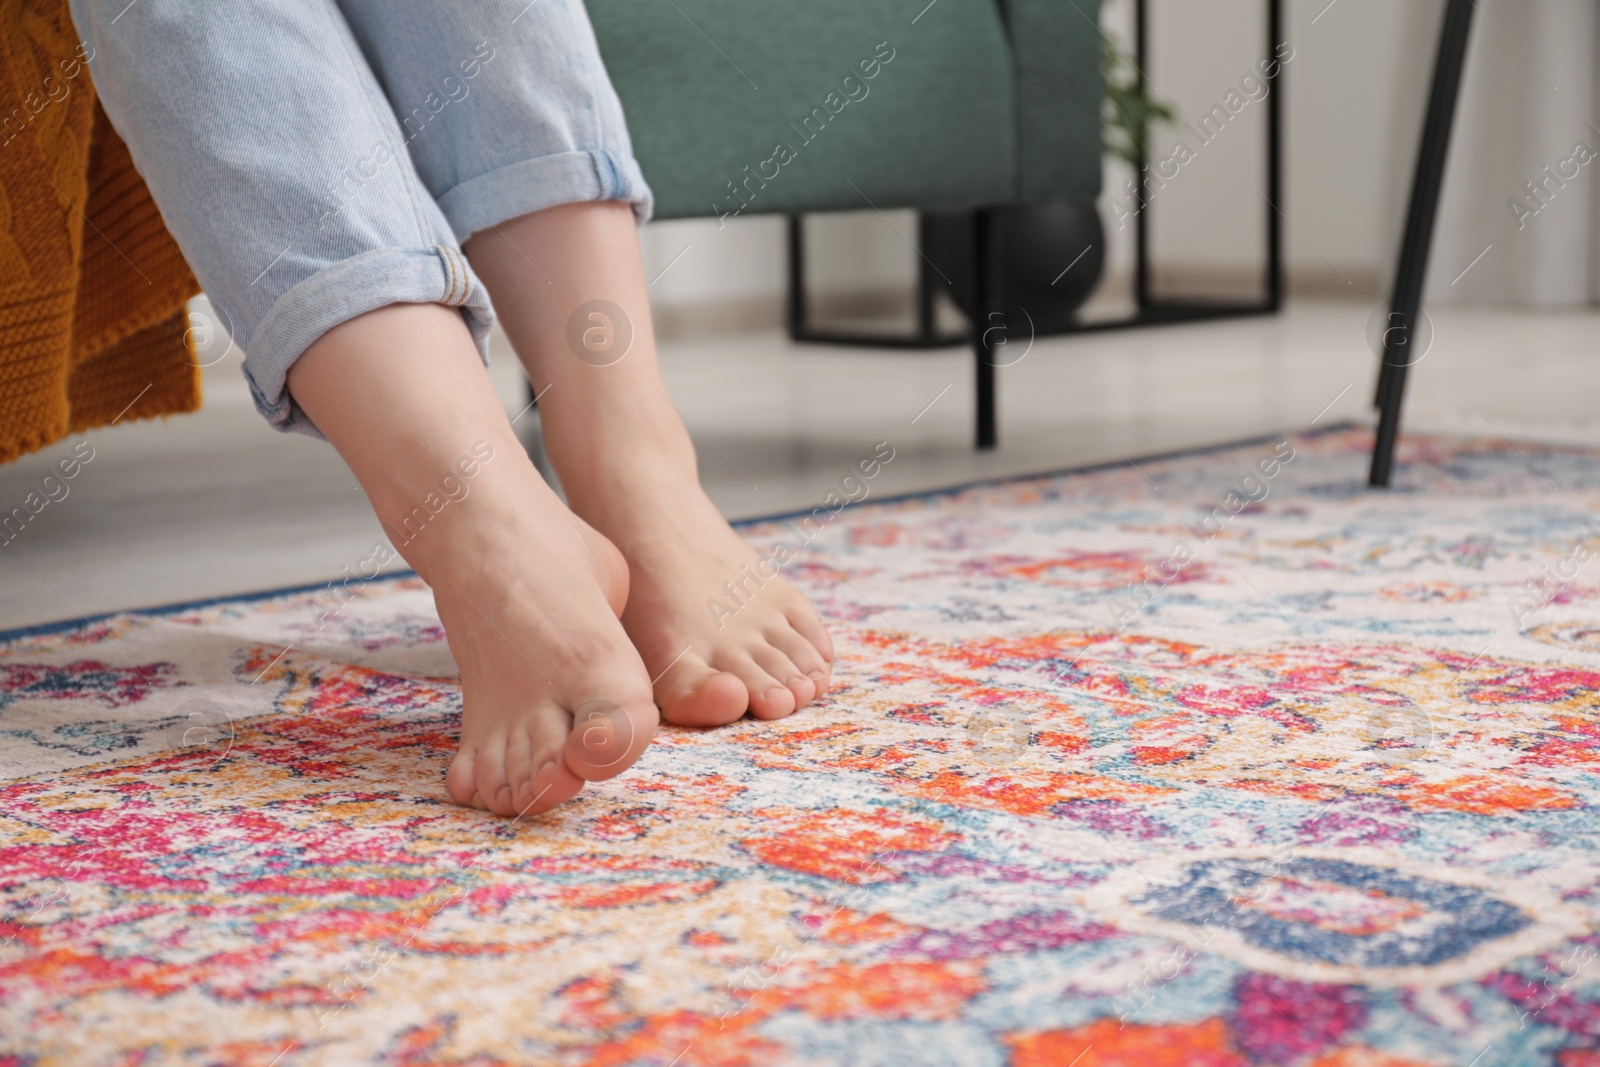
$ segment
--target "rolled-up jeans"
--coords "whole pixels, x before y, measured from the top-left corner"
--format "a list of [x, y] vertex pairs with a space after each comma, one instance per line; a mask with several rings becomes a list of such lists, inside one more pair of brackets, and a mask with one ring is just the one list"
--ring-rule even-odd
[[226, 328], [245, 353], [245, 371], [257, 405], [275, 427], [317, 434], [287, 392], [286, 377], [296, 358], [328, 329], [362, 314], [394, 303], [436, 303], [459, 308], [485, 361], [493, 313], [487, 293], [460, 250], [466, 237], [527, 213], [565, 203], [609, 199], [628, 201], [643, 222], [652, 202], [581, 0], [248, 0], [70, 0], [73, 18], [89, 49], [93, 84], [171, 231]]

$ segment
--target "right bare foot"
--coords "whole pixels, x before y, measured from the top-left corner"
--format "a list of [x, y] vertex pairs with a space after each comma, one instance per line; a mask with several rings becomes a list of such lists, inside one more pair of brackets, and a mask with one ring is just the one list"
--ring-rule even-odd
[[445, 780], [454, 801], [504, 816], [539, 814], [576, 795], [586, 781], [609, 779], [633, 763], [652, 739], [658, 719], [647, 672], [618, 620], [627, 592], [627, 567], [614, 547], [564, 507], [518, 452], [503, 462], [528, 467], [529, 478], [508, 479], [523, 484], [490, 500], [481, 485], [450, 528], [426, 528], [408, 548], [418, 547], [418, 571], [432, 588], [450, 647], [461, 671], [463, 707], [460, 747]]
[[461, 676], [463, 706], [460, 748], [445, 777], [454, 801], [508, 815], [540, 813], [575, 795], [585, 782], [611, 778], [633, 763], [650, 741], [659, 722], [649, 675], [618, 619], [627, 592], [626, 570], [614, 547], [567, 509], [544, 482], [517, 440], [458, 310], [430, 304], [395, 304], [337, 325], [308, 347], [288, 373], [294, 401], [347, 459], [403, 556], [430, 586]]

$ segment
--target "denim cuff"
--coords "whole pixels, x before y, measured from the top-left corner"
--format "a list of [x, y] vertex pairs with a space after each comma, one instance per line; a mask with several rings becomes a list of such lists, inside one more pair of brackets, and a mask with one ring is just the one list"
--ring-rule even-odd
[[321, 434], [288, 393], [286, 379], [291, 366], [309, 346], [330, 329], [372, 310], [398, 303], [436, 303], [460, 308], [484, 364], [489, 362], [488, 337], [494, 318], [487, 291], [459, 250], [438, 245], [430, 249], [385, 248], [362, 253], [322, 269], [285, 292], [267, 312], [245, 346], [244, 372], [259, 411], [276, 429], [322, 438]]
[[621, 157], [606, 151], [574, 151], [519, 161], [467, 180], [436, 199], [458, 240], [465, 241], [472, 233], [493, 227], [520, 216], [562, 204], [604, 200], [628, 201], [639, 225], [648, 220], [653, 209], [653, 196], [634, 157]]

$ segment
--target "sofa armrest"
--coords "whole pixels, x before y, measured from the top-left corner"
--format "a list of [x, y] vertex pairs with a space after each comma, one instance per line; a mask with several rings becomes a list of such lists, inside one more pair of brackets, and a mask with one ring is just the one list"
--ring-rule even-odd
[[1101, 191], [1104, 87], [1100, 59], [1099, 0], [1003, 0], [1017, 78], [1018, 199], [1029, 203], [1049, 199], [1092, 199]]

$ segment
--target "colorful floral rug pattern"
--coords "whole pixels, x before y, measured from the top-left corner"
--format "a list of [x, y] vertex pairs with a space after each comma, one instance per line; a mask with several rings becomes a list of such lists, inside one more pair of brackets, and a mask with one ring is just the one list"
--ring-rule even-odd
[[1411, 439], [1395, 492], [1363, 488], [1366, 431], [1342, 430], [1109, 469], [991, 485], [745, 527], [753, 544], [794, 548], [789, 572], [829, 618], [842, 656], [834, 695], [788, 720], [703, 731], [667, 728], [633, 771], [549, 815], [515, 824], [448, 805], [443, 787], [460, 695], [427, 590], [414, 578], [140, 615], [0, 641], [0, 1065], [536, 1065], [760, 1067], [767, 1064], [1388, 1067], [1414, 1064], [1600, 1066], [1600, 563], [1600, 453], [1480, 440]]

